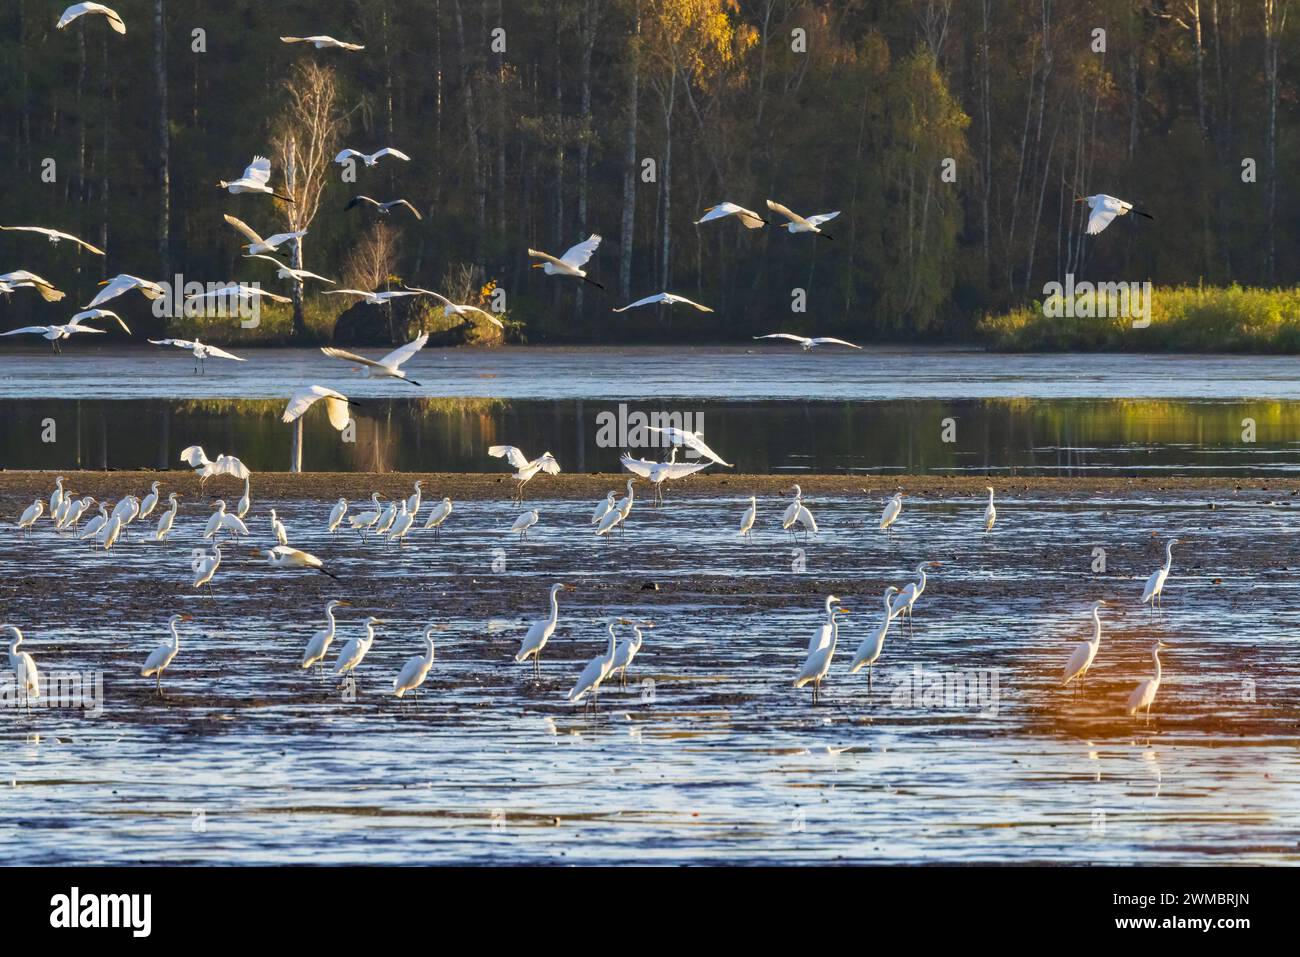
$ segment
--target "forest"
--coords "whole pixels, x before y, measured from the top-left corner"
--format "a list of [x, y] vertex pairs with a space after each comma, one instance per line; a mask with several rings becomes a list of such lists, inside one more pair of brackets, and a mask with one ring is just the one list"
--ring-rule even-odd
[[[778, 330], [872, 341], [970, 341], [984, 315], [1027, 307], [1064, 274], [1169, 286], [1294, 286], [1300, 259], [1297, 196], [1297, 19], [1286, 0], [343, 0], [117, 0], [124, 36], [93, 15], [56, 30], [62, 2], [5, 0], [0, 19], [0, 160], [8, 174], [0, 224], [55, 226], [107, 250], [103, 258], [18, 233], [0, 234], [0, 271], [32, 269], [84, 305], [102, 279], [126, 272], [153, 280], [251, 281], [299, 299], [292, 335], [307, 339], [352, 302], [278, 281], [272, 264], [244, 258], [227, 213], [266, 233], [306, 228], [294, 264], [357, 288], [427, 287], [479, 303], [502, 293], [512, 331], [525, 341], [734, 340]], [[587, 270], [605, 289], [530, 269], [529, 246], [557, 254], [595, 232], [604, 238]], [[1138, 204], [1155, 218], [1124, 217], [1093, 237], [1075, 196], [1105, 192]], [[0, 327], [61, 320], [68, 309], [19, 292], [0, 300]], [[273, 186], [296, 201], [222, 190], [257, 154], [271, 158]], [[763, 204], [770, 198], [804, 214], [842, 211], [821, 236], [788, 233]], [[391, 145], [412, 158], [361, 165], [350, 183], [332, 157], [345, 146], [369, 153]], [[754, 231], [731, 219], [695, 225], [707, 206], [730, 200], [773, 219]], [[610, 308], [667, 289], [715, 309], [651, 307], [615, 315]], [[156, 334], [165, 326], [137, 296], [116, 301], [137, 332]], [[365, 46], [358, 51], [282, 43], [280, 37], [324, 34]], [[405, 198], [422, 214], [346, 207], [358, 193], [383, 201]]]

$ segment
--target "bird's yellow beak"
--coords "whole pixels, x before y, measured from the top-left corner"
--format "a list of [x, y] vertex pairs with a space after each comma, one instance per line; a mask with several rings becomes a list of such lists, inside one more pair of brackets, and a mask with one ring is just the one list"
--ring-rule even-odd
[[193, 620], [193, 616], [188, 614], [182, 614], [181, 619], [185, 621], [189, 621]]
[[542, 268], [544, 264], [542, 263], [534, 263], [536, 264], [532, 264], [530, 268]]
[[345, 600], [339, 600], [337, 604], [344, 606], [350, 606], [353, 604], [349, 601]]

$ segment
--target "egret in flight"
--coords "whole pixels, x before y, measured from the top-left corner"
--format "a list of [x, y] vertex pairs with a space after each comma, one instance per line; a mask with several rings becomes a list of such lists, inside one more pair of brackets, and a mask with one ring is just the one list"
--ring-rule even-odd
[[324, 400], [328, 421], [336, 430], [341, 432], [346, 429], [351, 419], [348, 397], [334, 390], [317, 385], [310, 385], [298, 391], [291, 397], [282, 417], [283, 423], [291, 423], [300, 417], [317, 401]]
[[810, 351], [817, 346], [827, 344], [841, 345], [860, 350], [862, 347], [848, 341], [832, 337], [820, 337], [812, 338], [786, 333], [775, 333], [752, 337], [756, 340], [772, 338], [785, 339], [799, 343], [803, 351]]
[[359, 363], [359, 367], [354, 367], [351, 371], [360, 371], [368, 378], [393, 378], [408, 382], [414, 386], [420, 386], [419, 382], [409, 378], [400, 367], [424, 347], [428, 340], [428, 334], [424, 333], [378, 360], [369, 359], [344, 350], [332, 347], [322, 347], [321, 352], [328, 356], [346, 361]]
[[488, 454], [493, 457], [506, 459], [509, 465], [516, 470], [512, 477], [518, 482], [511, 500], [522, 502], [523, 490], [525, 485], [541, 472], [551, 475], [559, 475], [562, 469], [551, 452], [547, 451], [532, 461], [517, 447], [506, 445], [489, 446]]
[[417, 220], [422, 220], [422, 216], [415, 206], [405, 199], [399, 199], [385, 202], [381, 202], [365, 195], [357, 195], [345, 206], [345, 211], [350, 210], [362, 204], [368, 204], [381, 214], [387, 214], [393, 209], [399, 207], [405, 207], [414, 215]]
[[793, 687], [800, 688], [810, 683], [813, 685], [813, 704], [816, 704], [820, 696], [820, 686], [828, 672], [834, 656], [838, 640], [838, 629], [840, 616], [848, 614], [849, 610], [841, 606], [834, 608], [832, 614], [831, 633], [828, 641], [810, 650], [800, 671], [793, 683]]
[[701, 218], [695, 221], [696, 225], [715, 220], [733, 216], [737, 217], [746, 228], [756, 229], [768, 224], [768, 221], [756, 213], [731, 202], [724, 202], [707, 208]]
[[193, 617], [188, 614], [174, 614], [169, 618], [168, 625], [171, 635], [171, 640], [160, 645], [150, 654], [141, 670], [141, 677], [155, 676], [156, 680], [156, 688], [158, 696], [165, 696], [161, 686], [161, 678], [163, 673], [171, 664], [179, 651], [180, 643], [178, 624], [183, 621], [191, 621]]
[[240, 178], [234, 181], [219, 181], [218, 186], [232, 194], [249, 193], [262, 193], [272, 195], [276, 198], [291, 203], [295, 202], [291, 196], [276, 193], [269, 183], [271, 172], [271, 163], [269, 159], [259, 155], [247, 166]]
[[1150, 219], [1155, 219], [1152, 215], [1136, 208], [1130, 203], [1113, 196], [1105, 194], [1097, 194], [1092, 196], [1076, 197], [1075, 204], [1085, 203], [1091, 208], [1086, 230], [1089, 235], [1099, 234], [1117, 217], [1130, 213]]
[[0, 274], [0, 288], [6, 293], [18, 288], [34, 288], [46, 302], [57, 302], [65, 298], [66, 293], [57, 289], [50, 282], [27, 270], [17, 270], [4, 274]]
[[309, 279], [314, 279], [332, 285], [336, 282], [307, 270], [294, 268], [269, 255], [260, 253], [250, 258], [257, 258], [274, 263], [277, 267], [277, 278], [293, 280], [302, 283]]
[[390, 290], [379, 292], [372, 292], [344, 288], [346, 289], [323, 290], [321, 294], [332, 295], [353, 295], [361, 297], [366, 305], [383, 305], [394, 299], [424, 294], [421, 290], [412, 289]]
[[281, 36], [280, 40], [285, 44], [302, 43], [311, 43], [317, 50], [326, 48], [339, 49], [353, 52], [365, 49], [365, 45], [342, 41], [326, 35], [302, 37]]
[[1150, 722], [1150, 708], [1155, 699], [1162, 680], [1162, 668], [1159, 656], [1159, 650], [1169, 646], [1165, 643], [1157, 639], [1150, 647], [1150, 651], [1154, 664], [1154, 673], [1152, 677], [1142, 681], [1129, 696], [1126, 706], [1128, 715], [1135, 715], [1139, 710], [1146, 709], [1146, 722]]
[[57, 244], [63, 240], [68, 240], [95, 255], [104, 256], [104, 251], [68, 233], [50, 228], [29, 226], [0, 226], [0, 230], [7, 231], [20, 231], [36, 233], [46, 236], [51, 244]]
[[769, 209], [783, 216], [789, 220], [785, 227], [790, 234], [807, 233], [821, 234], [825, 239], [834, 239], [829, 235], [824, 233], [820, 228], [822, 224], [831, 220], [840, 215], [840, 211], [835, 211], [806, 217], [800, 216], [784, 206], [769, 199], [765, 202]]
[[50, 341], [54, 352], [62, 353], [61, 342], [78, 333], [106, 334], [106, 330], [94, 328], [85, 324], [86, 322], [109, 317], [117, 321], [123, 330], [130, 334], [130, 330], [117, 314], [107, 310], [94, 309], [77, 313], [66, 324], [21, 327], [1, 334], [3, 336], [22, 334], [38, 334]]
[[209, 290], [202, 293], [189, 296], [184, 300], [183, 305], [188, 316], [205, 315], [209, 306], [216, 306], [217, 310], [243, 307], [257, 299], [263, 298], [283, 304], [291, 303], [291, 298], [268, 292], [256, 287], [243, 284], [235, 284]]
[[236, 456], [224, 454], [219, 455], [216, 460], [209, 460], [201, 446], [196, 445], [185, 448], [180, 454], [180, 460], [190, 466], [204, 484], [210, 478], [217, 475], [231, 475], [241, 480], [247, 479], [251, 473], [243, 463]]
[[1097, 600], [1093, 605], [1091, 612], [1094, 624], [1093, 639], [1079, 642], [1069, 658], [1062, 675], [1062, 685], [1065, 686], [1076, 679], [1080, 685], [1092, 664], [1099, 649], [1101, 638], [1101, 624], [1099, 614], [1099, 609], [1108, 603], [1104, 600]]
[[20, 629], [13, 625], [5, 624], [0, 626], [0, 630], [6, 630], [13, 636], [8, 649], [8, 658], [9, 666], [14, 675], [16, 685], [24, 699], [39, 698], [39, 674], [33, 658], [28, 652], [19, 650], [24, 638]]
[[870, 691], [872, 683], [872, 667], [879, 658], [893, 617], [891, 603], [893, 597], [900, 590], [895, 586], [888, 586], [883, 593], [884, 613], [883, 620], [874, 632], [862, 641], [857, 650], [849, 670], [850, 675], [856, 673], [865, 665], [868, 670]]
[[105, 17], [111, 29], [121, 35], [126, 34], [126, 25], [120, 16], [112, 9], [104, 5], [93, 2], [85, 2], [72, 5], [65, 9], [55, 27], [61, 30], [83, 15], [97, 14]]
[[156, 300], [164, 297], [167, 293], [163, 286], [157, 283], [126, 274], [120, 274], [110, 280], [105, 280], [99, 284], [102, 288], [85, 308], [92, 309], [133, 289], [138, 289], [147, 299]]
[[223, 214], [224, 220], [247, 238], [249, 242], [240, 246], [246, 250], [245, 257], [251, 257], [261, 253], [273, 252], [281, 245], [292, 240], [301, 238], [307, 234], [307, 230], [303, 230], [274, 234], [270, 237], [264, 238], [249, 226], [241, 220], [228, 214]]
[[563, 590], [572, 590], [571, 586], [557, 583], [552, 585], [549, 593], [550, 613], [547, 618], [537, 620], [532, 623], [522, 640], [515, 657], [516, 663], [522, 663], [533, 657], [535, 677], [540, 678], [540, 654], [556, 629], [558, 618], [558, 593]]
[[388, 146], [373, 153], [368, 154], [349, 148], [344, 149], [335, 156], [334, 162], [340, 165], [344, 164], [351, 158], [355, 157], [361, 159], [366, 167], [374, 167], [381, 158], [388, 156], [404, 161], [410, 161], [411, 157], [399, 150]]
[[1148, 604], [1153, 611], [1158, 607], [1163, 610], [1163, 590], [1171, 568], [1172, 558], [1172, 548], [1179, 540], [1175, 538], [1169, 540], [1166, 545], [1166, 558], [1163, 566], [1151, 574], [1147, 579], [1140, 603]]
[[576, 277], [603, 290], [605, 286], [588, 277], [587, 272], [581, 268], [588, 262], [601, 242], [601, 236], [593, 233], [585, 240], [571, 247], [561, 256], [557, 258], [547, 253], [529, 248], [527, 252], [529, 257], [544, 260], [531, 266], [534, 268], [540, 268], [548, 275], [559, 275]]
[[303, 568], [316, 570], [333, 579], [337, 580], [338, 576], [325, 568], [321, 559], [314, 555], [286, 545], [277, 545], [269, 550], [254, 550], [253, 555], [260, 557], [265, 557], [269, 565], [278, 569], [294, 569]]
[[209, 358], [215, 358], [243, 362], [247, 360], [217, 347], [201, 343], [199, 339], [191, 340], [167, 338], [158, 340], [151, 339], [147, 340], [150, 344], [165, 346], [172, 346], [190, 351], [194, 359], [194, 373], [198, 374], [204, 371], [205, 361]]
[[[614, 630], [615, 621], [611, 619], [606, 622], [608, 638], [606, 652], [589, 660], [574, 686], [566, 696], [570, 702], [578, 703], [590, 692], [594, 706], [598, 706], [598, 689], [612, 669], [617, 650], [616, 645], [617, 641]], [[625, 619], [619, 619], [620, 624], [629, 624]]]
[[673, 445], [686, 447], [724, 467], [733, 467], [731, 463], [726, 462], [703, 441], [703, 433], [699, 431], [692, 432], [674, 427], [662, 427], [646, 426], [647, 430], [662, 435], [666, 441]]
[[663, 292], [637, 300], [622, 307], [613, 308], [612, 312], [621, 313], [642, 306], [661, 303], [670, 306], [677, 304], [685, 304], [703, 312], [714, 312], [712, 308], [697, 303], [682, 296], [667, 292]]
[[665, 482], [684, 478], [714, 464], [708, 460], [695, 463], [679, 463], [675, 461], [678, 449], [676, 445], [671, 449], [669, 461], [664, 462], [656, 462], [634, 457], [625, 452], [620, 458], [621, 464], [632, 473], [649, 480], [652, 485], [655, 505], [660, 505], [663, 500], [663, 486]]
[[426, 648], [425, 654], [412, 656], [406, 662], [394, 682], [394, 695], [400, 699], [405, 693], [415, 691], [423, 684], [434, 661], [435, 649], [433, 634], [440, 626], [431, 623], [426, 626], [423, 636]]
[[316, 633], [308, 643], [301, 660], [301, 668], [308, 669], [314, 665], [323, 666], [323, 661], [336, 634], [337, 625], [334, 613], [336, 608], [350, 606], [351, 602], [347, 600], [334, 599], [326, 603], [324, 614], [326, 618], [326, 623], [324, 628]]
[[497, 327], [503, 329], [504, 325], [498, 317], [479, 307], [471, 305], [454, 303], [446, 297], [436, 292], [422, 289], [415, 289], [419, 293], [431, 296], [440, 302], [446, 315], [457, 315], [466, 316], [471, 313], [477, 313], [483, 316]]

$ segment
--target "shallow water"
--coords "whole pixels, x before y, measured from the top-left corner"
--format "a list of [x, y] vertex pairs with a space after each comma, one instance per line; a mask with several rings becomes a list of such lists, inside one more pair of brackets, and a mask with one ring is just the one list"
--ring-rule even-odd
[[[1293, 863], [1300, 860], [1297, 631], [1300, 595], [1288, 568], [1294, 509], [1259, 491], [1193, 498], [1043, 497], [1031, 489], [1001, 502], [994, 534], [978, 533], [983, 501], [911, 498], [893, 537], [868, 531], [883, 503], [866, 497], [809, 500], [823, 531], [806, 543], [779, 532], [780, 499], [763, 500], [754, 542], [733, 534], [745, 501], [702, 499], [671, 488], [665, 508], [635, 507], [625, 540], [597, 541], [588, 529], [593, 501], [545, 501], [532, 540], [520, 544], [505, 532], [519, 509], [505, 502], [460, 503], [439, 542], [420, 529], [403, 549], [323, 534], [327, 503], [255, 500], [251, 532], [267, 537], [266, 507], [276, 506], [295, 543], [321, 555], [344, 579], [280, 575], [229, 550], [212, 599], [191, 593], [187, 563], [207, 509], [187, 504], [169, 545], [123, 542], [106, 554], [57, 538], [45, 522], [29, 542], [8, 538], [0, 554], [0, 615], [21, 624], [41, 668], [104, 669], [105, 709], [98, 719], [45, 709], [0, 719], [0, 857], [10, 862], [334, 862], [1033, 861], [1183, 863]], [[340, 613], [342, 642], [372, 613], [387, 620], [360, 671], [355, 702], [294, 666], [328, 596], [357, 602]], [[603, 650], [605, 617], [653, 618], [628, 691], [606, 688], [594, 717], [562, 698], [586, 659]], [[870, 693], [865, 674], [845, 674], [853, 648], [879, 619], [882, 587], [909, 581], [920, 559], [940, 560], [918, 605], [913, 636], [891, 632]], [[852, 608], [821, 706], [790, 686], [831, 589]], [[545, 651], [541, 686], [510, 658], [527, 621], [540, 616], [551, 581], [577, 586], [561, 596], [560, 630]], [[413, 704], [380, 697], [432, 618], [446, 622], [429, 682]], [[194, 613], [161, 704], [134, 672], [177, 609]], [[1101, 652], [1083, 694], [1053, 687], [1074, 639], [1089, 635], [1088, 605], [1108, 596]], [[1127, 692], [1150, 671], [1149, 644], [1157, 634], [1171, 643], [1151, 725], [1121, 715]], [[924, 674], [997, 682], [997, 697], [965, 702], [904, 694], [919, 666]], [[1180, 535], [1163, 620], [1136, 605], [1143, 578], [1162, 561], [1162, 537]], [[1107, 572], [1092, 571], [1097, 546], [1107, 549]]]

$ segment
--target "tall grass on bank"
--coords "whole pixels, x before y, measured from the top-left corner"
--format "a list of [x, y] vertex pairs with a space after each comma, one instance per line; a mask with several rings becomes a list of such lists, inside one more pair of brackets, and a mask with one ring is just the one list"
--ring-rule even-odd
[[1153, 287], [1149, 312], [1150, 326], [1134, 329], [1132, 318], [1049, 317], [1040, 302], [1000, 315], [983, 317], [976, 325], [977, 334], [990, 348], [1001, 351], [1152, 351], [1300, 353], [1300, 288], [1275, 289], [1232, 287]]

